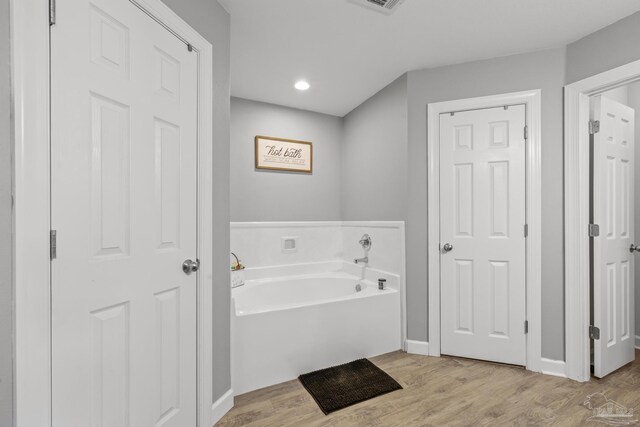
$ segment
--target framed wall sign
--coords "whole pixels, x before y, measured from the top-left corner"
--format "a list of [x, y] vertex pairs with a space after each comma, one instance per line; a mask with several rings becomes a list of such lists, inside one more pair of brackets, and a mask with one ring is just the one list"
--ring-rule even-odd
[[313, 148], [311, 142], [302, 141], [262, 136], [255, 136], [255, 168], [257, 169], [312, 173], [312, 154]]

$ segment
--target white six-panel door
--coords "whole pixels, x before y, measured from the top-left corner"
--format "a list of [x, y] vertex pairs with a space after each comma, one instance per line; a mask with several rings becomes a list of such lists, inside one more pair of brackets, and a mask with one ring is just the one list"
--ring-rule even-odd
[[592, 120], [599, 121], [600, 129], [593, 137], [593, 221], [600, 226], [599, 236], [593, 238], [593, 324], [600, 329], [600, 338], [594, 341], [594, 375], [601, 378], [635, 359], [634, 346], [634, 254], [629, 250], [634, 242], [634, 123], [635, 113], [633, 109], [602, 96], [592, 98]]
[[57, 230], [57, 258], [52, 261], [52, 418], [55, 427], [115, 426], [194, 426], [196, 421], [196, 274], [185, 275], [180, 267], [185, 259], [196, 259], [197, 117], [197, 57], [185, 44], [128, 0], [66, 0], [57, 2], [57, 24], [51, 28], [52, 228]]
[[442, 114], [440, 118], [440, 182], [441, 302], [441, 353], [446, 354], [519, 365], [526, 365], [525, 321], [526, 317], [525, 251], [526, 175], [525, 105]]

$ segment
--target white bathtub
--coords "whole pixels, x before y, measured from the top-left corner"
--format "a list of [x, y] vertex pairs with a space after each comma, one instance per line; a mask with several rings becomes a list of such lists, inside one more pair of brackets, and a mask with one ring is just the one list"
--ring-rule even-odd
[[[378, 290], [377, 284], [343, 272], [331, 272], [318, 274], [251, 280], [247, 281], [246, 285], [232, 290], [233, 387], [236, 395], [296, 378], [300, 374], [365, 357], [369, 357], [401, 349], [401, 328], [400, 299], [397, 276], [385, 275], [388, 285], [387, 290]], [[361, 284], [362, 291], [356, 292], [356, 284]]]

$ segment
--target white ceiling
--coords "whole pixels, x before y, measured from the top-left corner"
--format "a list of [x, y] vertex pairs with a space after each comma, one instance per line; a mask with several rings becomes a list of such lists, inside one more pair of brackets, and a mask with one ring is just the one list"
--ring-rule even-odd
[[[231, 91], [234, 96], [336, 115], [342, 117], [406, 71], [563, 46], [639, 10], [640, 0], [406, 0], [390, 17], [343, 0], [219, 0], [231, 14], [232, 37], [231, 48]], [[302, 78], [311, 82], [311, 89], [305, 92], [294, 90], [293, 83]]]

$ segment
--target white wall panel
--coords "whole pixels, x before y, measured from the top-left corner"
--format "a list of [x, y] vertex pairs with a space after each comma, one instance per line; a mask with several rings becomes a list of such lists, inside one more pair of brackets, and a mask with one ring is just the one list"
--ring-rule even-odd
[[[369, 234], [373, 243], [367, 255], [369, 259], [368, 267], [400, 275], [404, 267], [404, 238], [400, 222], [354, 222], [323, 222], [231, 223], [231, 249], [248, 268], [256, 268], [296, 264], [325, 262], [335, 260], [346, 260], [350, 262], [366, 254], [358, 242], [364, 234]], [[297, 250], [293, 252], [283, 251], [282, 238], [296, 238]]]

